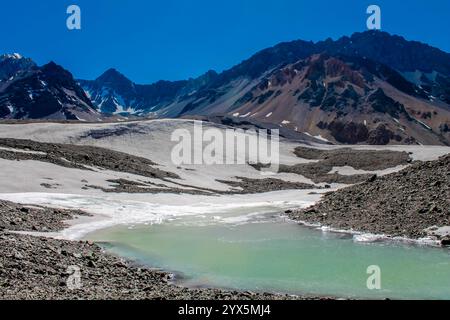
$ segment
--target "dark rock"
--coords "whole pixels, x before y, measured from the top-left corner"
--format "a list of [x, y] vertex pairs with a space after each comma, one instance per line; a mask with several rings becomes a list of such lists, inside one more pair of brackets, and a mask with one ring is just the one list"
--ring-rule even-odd
[[450, 237], [445, 237], [440, 240], [441, 241], [441, 245], [444, 246], [450, 246]]
[[392, 140], [401, 141], [401, 138], [397, 136], [383, 124], [379, 126], [375, 129], [371, 131], [370, 132], [367, 141], [368, 144], [375, 145], [386, 145]]

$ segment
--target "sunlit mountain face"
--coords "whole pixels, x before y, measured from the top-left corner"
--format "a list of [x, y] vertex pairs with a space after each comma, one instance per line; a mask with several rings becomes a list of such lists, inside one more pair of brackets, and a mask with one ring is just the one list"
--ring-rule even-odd
[[[39, 68], [32, 60], [24, 58], [17, 54], [3, 56], [0, 65], [0, 116], [6, 118], [52, 118], [101, 120], [104, 116], [165, 118], [170, 117], [225, 116], [260, 124], [275, 126], [298, 133], [310, 135], [335, 143], [400, 144], [450, 144], [450, 54], [423, 43], [408, 41], [401, 37], [378, 31], [368, 31], [335, 40], [329, 39], [315, 43], [298, 40], [279, 44], [261, 51], [232, 68], [221, 73], [210, 71], [197, 78], [178, 81], [161, 81], [151, 84], [137, 84], [115, 69], [109, 69], [94, 80], [73, 80], [71, 76], [61, 77], [45, 71], [48, 67]], [[42, 83], [54, 76], [60, 80], [65, 78], [63, 87], [48, 91]]]

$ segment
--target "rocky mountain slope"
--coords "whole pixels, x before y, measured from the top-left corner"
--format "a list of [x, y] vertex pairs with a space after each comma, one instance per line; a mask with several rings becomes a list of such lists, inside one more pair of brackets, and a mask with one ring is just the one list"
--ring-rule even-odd
[[[61, 95], [50, 103], [33, 102], [35, 94], [29, 94], [30, 88], [36, 93], [43, 89], [39, 81], [28, 80], [43, 72], [44, 67], [39, 68], [17, 55], [8, 55], [2, 60], [15, 62], [0, 63], [0, 118], [53, 118], [93, 120], [100, 117], [96, 113], [141, 116], [159, 118], [209, 116], [224, 116], [260, 124], [264, 127], [279, 127], [296, 134], [305, 134], [321, 140], [337, 143], [398, 144], [450, 144], [450, 54], [428, 45], [378, 31], [368, 31], [335, 40], [329, 39], [315, 43], [301, 40], [282, 43], [263, 50], [228, 70], [218, 73], [210, 71], [195, 79], [176, 81], [161, 81], [147, 85], [136, 84], [114, 69], [108, 70], [95, 80], [78, 80], [78, 84], [70, 83], [69, 93], [56, 89]], [[82, 87], [88, 99], [78, 85]]]
[[308, 134], [320, 139], [337, 143], [398, 144], [450, 144], [450, 109], [449, 104], [450, 80], [450, 55], [440, 50], [418, 42], [408, 41], [401, 37], [378, 31], [369, 31], [342, 38], [335, 41], [330, 39], [316, 43], [299, 40], [280, 44], [261, 51], [234, 67], [219, 74], [211, 71], [198, 79], [178, 82], [159, 82], [152, 85], [136, 85], [115, 70], [110, 70], [94, 81], [79, 81], [100, 110], [105, 112], [144, 114], [156, 117], [183, 117], [225, 115], [254, 122], [274, 125], [295, 132]]
[[238, 65], [218, 75], [212, 83], [188, 98], [183, 105], [171, 106], [171, 110], [183, 115], [204, 114], [227, 114], [242, 118], [272, 123], [340, 143], [361, 143], [378, 144], [397, 143], [448, 144], [450, 123], [448, 98], [450, 73], [450, 54], [422, 43], [412, 41], [380, 31], [367, 31], [334, 41], [330, 39], [316, 43], [299, 40], [280, 44], [261, 51]]
[[399, 172], [381, 177], [374, 176], [366, 182], [336, 191], [328, 194], [316, 205], [307, 209], [289, 213], [291, 218], [310, 223], [318, 223], [340, 229], [360, 231], [386, 235], [413, 238], [434, 237], [446, 245], [450, 244], [450, 154], [436, 161], [418, 162]]
[[43, 118], [47, 119], [70, 120], [99, 121], [102, 117], [95, 109], [92, 103], [85, 93], [72, 77], [71, 73], [61, 67], [53, 62], [51, 62], [41, 67], [37, 67], [30, 59], [23, 58], [19, 56], [14, 56], [14, 58], [3, 60], [0, 66], [0, 74], [5, 75], [0, 83], [0, 118], [13, 119], [39, 119]]
[[299, 132], [305, 132], [338, 143], [361, 143], [383, 145], [391, 143], [398, 144], [445, 144], [450, 142], [449, 132], [445, 129], [450, 120], [450, 109], [443, 103], [433, 103], [427, 99], [426, 91], [404, 79], [398, 72], [382, 64], [366, 59], [352, 58], [318, 54], [274, 70], [268, 74], [241, 98], [234, 103], [230, 112], [237, 117], [248, 118], [277, 124]]

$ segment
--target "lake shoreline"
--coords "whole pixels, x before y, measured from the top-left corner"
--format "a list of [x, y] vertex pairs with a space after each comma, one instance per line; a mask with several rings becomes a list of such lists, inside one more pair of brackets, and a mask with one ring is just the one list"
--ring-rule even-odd
[[[23, 219], [24, 213], [31, 214], [38, 212], [40, 216], [54, 213], [54, 209], [37, 206], [26, 206], [0, 200], [1, 225], [0, 232], [0, 299], [27, 300], [74, 300], [79, 299], [110, 300], [161, 299], [178, 300], [182, 299], [211, 300], [313, 300], [333, 299], [328, 297], [308, 295], [304, 296], [206, 288], [196, 289], [179, 286], [173, 283], [173, 275], [167, 272], [139, 266], [134, 263], [108, 253], [96, 244], [88, 241], [71, 241], [24, 234], [36, 231], [27, 219]], [[44, 219], [42, 226], [46, 232], [55, 232], [61, 229], [61, 221], [57, 222]], [[73, 267], [78, 268], [81, 274], [81, 287], [73, 289], [70, 288]], [[66, 220], [71, 211], [66, 209], [60, 219]], [[14, 232], [5, 228], [5, 224], [14, 225]], [[80, 211], [73, 211], [73, 215], [79, 215]]]
[[286, 212], [291, 220], [314, 225], [325, 226], [335, 230], [351, 230], [355, 232], [364, 233], [389, 239], [412, 239], [418, 241], [426, 239], [438, 242], [443, 246], [450, 246], [450, 155], [441, 157], [438, 161], [418, 162], [400, 171], [380, 177], [375, 175], [365, 182], [325, 194], [320, 201], [310, 207], [297, 210], [290, 210]]

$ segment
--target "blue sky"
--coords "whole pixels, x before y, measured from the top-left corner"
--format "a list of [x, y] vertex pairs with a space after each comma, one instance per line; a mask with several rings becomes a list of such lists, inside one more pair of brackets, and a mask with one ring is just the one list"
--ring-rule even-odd
[[[317, 41], [330, 37], [334, 39], [366, 29], [366, 7], [371, 4], [378, 4], [382, 10], [382, 30], [401, 35], [408, 39], [422, 41], [450, 52], [450, 0], [416, 0], [404, 1], [396, 0], [376, 1], [354, 0], [316, 1], [290, 0], [75, 0], [24, 0], [19, 1], [2, 1], [0, 12], [0, 53], [17, 52], [32, 58], [40, 65], [52, 60], [68, 69], [78, 78], [90, 79], [95, 78], [108, 68], [115, 67], [136, 83], [150, 83], [159, 79], [175, 80], [198, 76], [210, 69], [221, 71], [236, 64], [262, 49], [280, 42], [300, 39]], [[71, 4], [78, 4], [82, 11], [82, 30], [70, 31], [66, 28], [66, 9]]]

